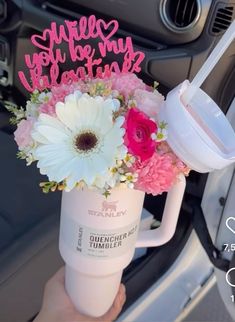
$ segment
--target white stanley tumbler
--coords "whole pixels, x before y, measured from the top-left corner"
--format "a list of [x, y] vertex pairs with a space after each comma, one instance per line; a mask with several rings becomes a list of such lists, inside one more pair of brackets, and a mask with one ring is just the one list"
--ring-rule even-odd
[[135, 247], [149, 247], [161, 245], [169, 241], [174, 234], [180, 209], [185, 188], [185, 179], [183, 175], [180, 175], [176, 183], [168, 193], [161, 225], [160, 228], [153, 230], [138, 232], [145, 192], [119, 187], [113, 189], [107, 198], [98, 192], [87, 189], [82, 190], [74, 189], [70, 192], [63, 192], [62, 199], [60, 234], [59, 248], [62, 256], [66, 264], [65, 281], [65, 287], [75, 306], [79, 311], [85, 314], [96, 317], [103, 315], [111, 306], [117, 293], [121, 279], [123, 269], [130, 263], [134, 253]]

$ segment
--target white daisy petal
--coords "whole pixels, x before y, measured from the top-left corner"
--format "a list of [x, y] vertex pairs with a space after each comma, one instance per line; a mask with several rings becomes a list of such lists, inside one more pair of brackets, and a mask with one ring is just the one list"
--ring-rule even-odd
[[105, 185], [106, 181], [106, 177], [104, 176], [96, 176], [95, 180], [93, 184], [95, 186], [98, 188], [102, 189]]
[[58, 164], [64, 164], [66, 165], [70, 160], [71, 162], [71, 157], [70, 155], [66, 153], [67, 154], [62, 155], [58, 153], [55, 156], [55, 153], [52, 154], [47, 156], [47, 158], [40, 159], [38, 162], [39, 167], [49, 167], [54, 166]]
[[73, 94], [69, 94], [69, 95], [65, 97], [65, 103], [66, 105], [70, 103], [72, 104], [76, 104], [77, 100], [82, 96], [82, 93], [78, 90], [76, 90]]
[[100, 154], [102, 153], [94, 155], [93, 163], [94, 162], [95, 162], [98, 174], [99, 173], [100, 173], [107, 169], [107, 167], [111, 166], [112, 158], [109, 163], [108, 161], [110, 160], [105, 159], [105, 154]]
[[120, 101], [117, 99], [113, 99], [113, 104], [115, 109], [114, 110], [115, 112], [119, 110], [118, 109], [120, 108]]
[[115, 126], [120, 127], [122, 126], [125, 120], [125, 117], [121, 116], [117, 117], [119, 118], [116, 118], [115, 122]]
[[[92, 185], [93, 181], [94, 182], [97, 171], [96, 172], [95, 174], [93, 171], [88, 172], [87, 170], [87, 174], [85, 178], [84, 179], [84, 180], [87, 184], [88, 186]], [[91, 169], [94, 165], [95, 167], [95, 162], [94, 164], [93, 160], [89, 159], [86, 160], [87, 164], [86, 165], [88, 169]]]
[[127, 147], [123, 145], [119, 147], [118, 147], [117, 151], [117, 155], [118, 159], [124, 159], [128, 151]]
[[[65, 179], [73, 174], [71, 170], [71, 169], [74, 165], [78, 163], [77, 160], [76, 156], [75, 158], [64, 163], [64, 165], [62, 165], [58, 171], [57, 175], [60, 176], [61, 179], [59, 180], [61, 181]], [[79, 172], [78, 168], [77, 171]], [[79, 179], [80, 180], [75, 180], [77, 181], [81, 180]], [[76, 169], [76, 166], [75, 167]]]
[[35, 128], [37, 128], [37, 126], [41, 124], [50, 126], [55, 128], [59, 130], [66, 131], [66, 129], [63, 123], [61, 123], [58, 119], [47, 114], [42, 113], [39, 117], [37, 122], [35, 124]]
[[44, 145], [41, 145], [36, 148], [34, 154], [39, 158], [49, 157], [52, 153], [53, 156], [56, 156], [56, 153], [60, 153], [62, 156], [65, 152], [69, 151], [69, 147], [65, 144], [48, 144]]
[[104, 105], [106, 109], [110, 109], [112, 112], [116, 112], [120, 107], [120, 101], [118, 99], [114, 99], [108, 98], [107, 100], [106, 98]]
[[49, 142], [49, 140], [47, 138], [37, 131], [32, 131], [31, 135], [33, 139], [34, 140], [38, 142], [39, 143], [48, 144]]
[[124, 129], [119, 129], [119, 131], [121, 134], [122, 135], [117, 135], [117, 132], [115, 128], [112, 128], [106, 135], [104, 139], [104, 142], [105, 146], [109, 142], [111, 141], [114, 145], [121, 145], [123, 142], [123, 132], [122, 130]]
[[[76, 105], [72, 103], [72, 100], [69, 100], [67, 104], [62, 103], [60, 102], [56, 104], [56, 113], [60, 121], [65, 125], [71, 130], [75, 130], [76, 129], [76, 125], [74, 117], [75, 109]], [[73, 100], [76, 102], [76, 99]]]
[[57, 129], [50, 126], [44, 125], [40, 125], [38, 126], [37, 127], [37, 132], [46, 138], [49, 142], [56, 143], [65, 141], [69, 139], [69, 137], [67, 133]]
[[89, 98], [84, 98], [84, 100], [79, 102], [79, 110], [78, 108], [79, 114], [79, 118], [81, 119], [81, 123], [82, 123], [84, 127], [88, 127], [92, 126], [92, 127], [98, 122], [99, 116], [100, 115], [102, 111], [100, 110], [99, 106], [95, 100], [93, 98], [93, 108], [91, 109], [88, 107], [91, 103], [92, 102], [87, 99]]
[[73, 176], [69, 176], [66, 181], [66, 185], [67, 187], [66, 186], [66, 191], [71, 191], [75, 186], [77, 182], [76, 181]]

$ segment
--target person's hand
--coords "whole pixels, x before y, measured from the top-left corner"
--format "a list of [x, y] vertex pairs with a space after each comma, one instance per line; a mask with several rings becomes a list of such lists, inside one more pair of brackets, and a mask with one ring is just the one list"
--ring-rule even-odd
[[48, 281], [45, 287], [42, 308], [38, 315], [33, 322], [99, 322], [109, 322], [115, 320], [121, 311], [126, 298], [125, 292], [125, 288], [123, 284], [121, 284], [117, 295], [112, 306], [106, 314], [101, 317], [97, 318], [93, 318], [79, 313], [74, 306], [66, 292], [64, 285], [65, 274], [64, 271], [64, 266]]

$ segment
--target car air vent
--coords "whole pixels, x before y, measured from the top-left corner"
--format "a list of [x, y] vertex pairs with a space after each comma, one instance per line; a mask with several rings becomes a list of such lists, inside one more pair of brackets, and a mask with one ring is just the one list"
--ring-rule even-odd
[[234, 13], [234, 9], [235, 5], [223, 6], [221, 3], [220, 5], [216, 10], [211, 28], [211, 30], [212, 34], [217, 35], [227, 30], [233, 20]]
[[167, 27], [173, 31], [178, 32], [184, 32], [191, 29], [199, 19], [201, 10], [200, 0], [163, 0], [161, 4], [161, 8], [160, 12], [164, 23]]

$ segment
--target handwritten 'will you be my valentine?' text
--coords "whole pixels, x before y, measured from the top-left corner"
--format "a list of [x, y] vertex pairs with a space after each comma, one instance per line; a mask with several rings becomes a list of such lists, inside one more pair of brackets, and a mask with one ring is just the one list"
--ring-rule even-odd
[[[83, 17], [76, 21], [67, 21], [62, 25], [57, 26], [56, 22], [52, 22], [50, 28], [44, 30], [42, 35], [32, 35], [31, 40], [32, 44], [39, 50], [31, 55], [25, 54], [25, 63], [29, 70], [29, 81], [23, 71], [18, 72], [19, 77], [23, 85], [29, 92], [33, 92], [35, 89], [42, 90], [63, 84], [67, 84], [78, 81], [80, 79], [99, 77], [101, 78], [110, 76], [111, 73], [140, 72], [140, 64], [144, 58], [144, 54], [140, 51], [134, 51], [133, 45], [131, 37], [111, 39], [118, 30], [118, 23], [115, 19], [107, 23], [103, 19], [98, 19], [93, 15], [89, 17]], [[116, 55], [123, 54], [123, 59], [120, 65], [115, 61], [109, 64], [104, 64], [104, 59], [110, 52]], [[60, 68], [61, 64], [68, 63], [69, 60], [74, 63], [78, 62], [81, 65], [74, 69], [64, 71], [60, 74]], [[87, 41], [91, 39], [98, 39], [97, 47], [93, 48]], [[55, 47], [64, 42], [67, 46], [67, 51]], [[45, 67], [47, 70], [47, 74], [43, 75]], [[86, 41], [86, 44], [82, 44], [78, 41]]]

